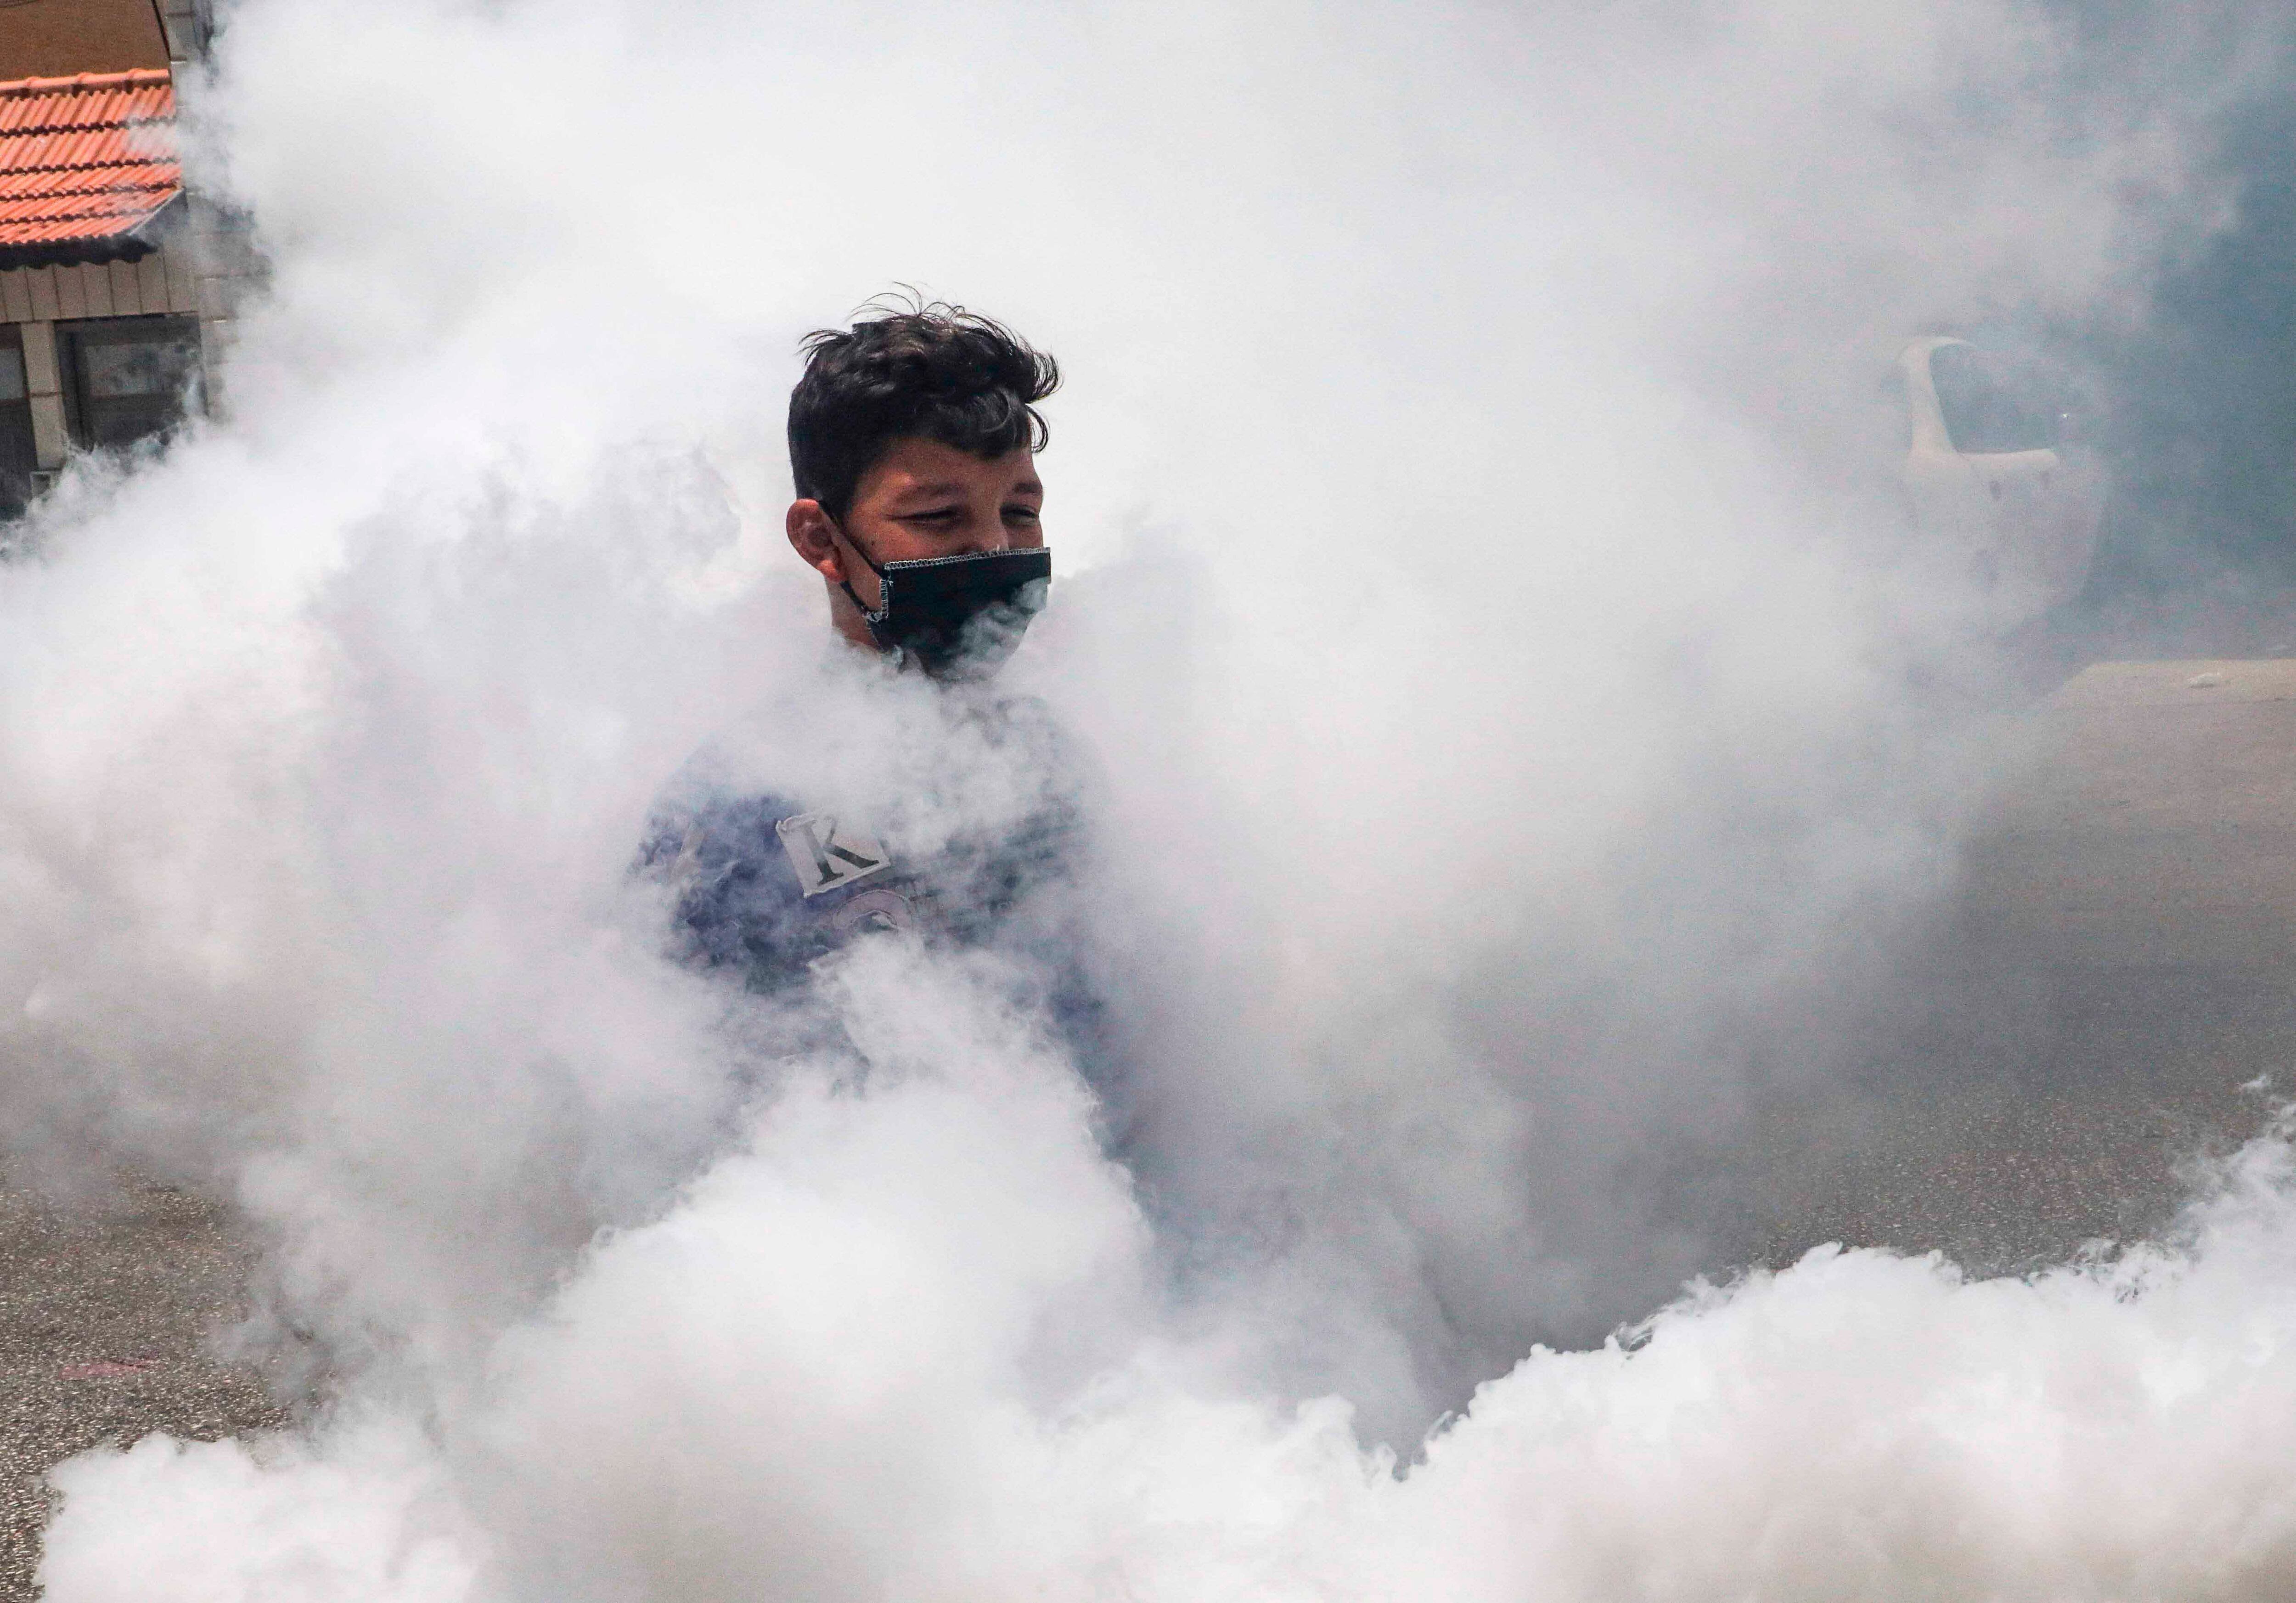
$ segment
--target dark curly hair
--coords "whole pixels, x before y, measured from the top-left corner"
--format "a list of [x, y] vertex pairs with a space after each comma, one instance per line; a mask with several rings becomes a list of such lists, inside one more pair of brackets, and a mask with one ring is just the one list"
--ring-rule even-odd
[[912, 299], [899, 305], [867, 307], [849, 330], [819, 330], [805, 337], [806, 367], [791, 397], [787, 434], [796, 491], [841, 521], [864, 475], [895, 440], [920, 436], [988, 459], [1021, 448], [1042, 450], [1048, 440], [1048, 427], [1033, 405], [1053, 392], [1060, 382], [1057, 363], [997, 322], [953, 305]]

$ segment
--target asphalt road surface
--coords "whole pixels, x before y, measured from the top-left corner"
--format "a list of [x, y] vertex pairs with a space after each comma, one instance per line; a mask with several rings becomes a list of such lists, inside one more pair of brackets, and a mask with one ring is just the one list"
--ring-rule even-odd
[[1784, 1106], [1768, 1121], [1767, 1167], [1777, 1176], [1764, 1256], [1777, 1262], [1826, 1239], [1946, 1251], [1971, 1268], [2007, 1270], [2061, 1258], [2097, 1237], [2124, 1240], [2158, 1229], [2189, 1192], [2195, 1164], [2252, 1138], [2296, 1088], [2296, 660], [2120, 662], [2094, 665], [2002, 727], [2009, 775], [1965, 855], [1959, 894], [1927, 948], [1906, 965], [1892, 1015], [1879, 1020], [1861, 1092], [1813, 1122]]
[[95, 1199], [65, 1210], [20, 1191], [0, 1189], [0, 1381], [6, 1404], [0, 1428], [0, 1599], [32, 1599], [40, 1529], [46, 1515], [45, 1472], [51, 1465], [107, 1441], [127, 1442], [154, 1430], [203, 1440], [277, 1426], [285, 1418], [256, 1372], [216, 1360], [207, 1338], [239, 1316], [250, 1256], [217, 1207], [177, 1190], [124, 1180]]
[[[1852, 1093], [1815, 1104], [1787, 1097], [1761, 1117], [1745, 1161], [1770, 1180], [1747, 1237], [1758, 1258], [1778, 1264], [1825, 1240], [1947, 1252], [1977, 1270], [2007, 1270], [2057, 1260], [2095, 1237], [2123, 1239], [2157, 1229], [2186, 1192], [2189, 1164], [2255, 1134], [2280, 1093], [2296, 1092], [2296, 661], [2111, 663], [2088, 669], [2016, 721], [2019, 769], [1969, 853], [1962, 893], [1926, 949], [1907, 962], [1898, 1011], [1875, 1023], [1873, 1052]], [[257, 1372], [216, 1360], [205, 1344], [239, 1313], [251, 1256], [221, 1209], [184, 1193], [127, 1180], [102, 1203], [66, 1211], [0, 1189], [0, 1377], [9, 1403], [0, 1432], [0, 1599], [31, 1598], [46, 1467], [90, 1446], [158, 1430], [200, 1439], [276, 1427], [287, 1418]]]

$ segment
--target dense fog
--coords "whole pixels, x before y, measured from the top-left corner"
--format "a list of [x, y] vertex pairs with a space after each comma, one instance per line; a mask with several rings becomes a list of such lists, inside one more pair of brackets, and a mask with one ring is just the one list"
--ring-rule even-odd
[[[2162, 440], [2124, 380], [2179, 325], [2160, 309], [2254, 223], [2241, 177], [2284, 42], [2245, 7], [1662, 3], [1617, 6], [472, 4], [250, 0], [225, 17], [209, 83], [189, 86], [196, 177], [248, 214], [269, 275], [229, 363], [226, 408], [150, 459], [76, 467], [0, 577], [0, 1029], [11, 1167], [67, 1192], [122, 1164], [231, 1199], [265, 1245], [258, 1316], [223, 1339], [308, 1380], [307, 1425], [280, 1439], [100, 1451], [62, 1467], [45, 1575], [53, 1599], [2216, 1597], [2262, 1583], [2296, 1556], [2277, 1475], [2296, 1377], [2287, 1147], [2274, 1134], [2209, 1176], [2163, 1239], [2009, 1279], [1867, 1250], [1751, 1267], [1767, 1186], [1757, 1109], [1833, 1106], [1997, 773], [2015, 757], [1983, 715], [2021, 684], [1979, 595], [1907, 537], [1881, 380], [1915, 333], [2003, 326], [2064, 354], [2130, 439]], [[782, 416], [801, 335], [898, 284], [1004, 317], [1062, 361], [1044, 460], [1054, 601], [999, 685], [1045, 702], [1086, 754], [1095, 851], [1073, 912], [1113, 1024], [1106, 1062], [1069, 1061], [1018, 959], [891, 938], [857, 943], [796, 1003], [766, 1003], [670, 960], [660, 895], [629, 870], [652, 800], [697, 746], [736, 729], [761, 780], [906, 803], [905, 838], [1002, 826], [1028, 791], [939, 691], [873, 675], [827, 643], [819, 587], [783, 547]]]

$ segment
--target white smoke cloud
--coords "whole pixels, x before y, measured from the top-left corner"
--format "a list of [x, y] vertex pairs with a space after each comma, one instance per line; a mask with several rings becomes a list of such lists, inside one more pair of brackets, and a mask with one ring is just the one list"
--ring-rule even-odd
[[[127, 475], [88, 474], [44, 515], [37, 557], [0, 573], [0, 970], [12, 1147], [59, 1179], [116, 1155], [235, 1195], [268, 1238], [271, 1317], [315, 1336], [345, 1395], [297, 1439], [95, 1455], [64, 1468], [50, 1597], [1175, 1596], [2218, 1595], [2284, 1560], [2258, 1471], [2280, 1410], [2279, 1147], [2176, 1261], [1968, 1285], [1940, 1265], [1849, 1254], [1671, 1309], [1640, 1350], [1536, 1355], [1482, 1391], [1405, 1478], [1357, 1437], [1402, 1443], [1530, 1349], [1644, 1315], [1726, 1245], [1730, 1145], [1755, 1088], [1823, 1089], [1901, 927], [1940, 883], [1976, 776], [1903, 670], [1952, 644], [1960, 602], [1895, 572], [1862, 409], [1891, 342], [1923, 320], [2038, 305], [2054, 316], [2131, 316], [2166, 253], [2222, 212], [2207, 172], [2211, 119], [2253, 82], [2264, 28], [2190, 8], [2119, 21], [1977, 0], [1870, 12], [1790, 3], [1563, 10], [1136, 7], [356, 6], [256, 0], [233, 15], [202, 113], [209, 169], [256, 217], [273, 270], [233, 370], [234, 415]], [[969, 822], [1012, 805], [927, 703], [862, 694], [818, 667], [819, 600], [777, 547], [779, 418], [799, 334], [900, 279], [1006, 316], [1068, 366], [1047, 471], [1060, 595], [1010, 678], [1049, 698], [1096, 752], [1105, 870], [1091, 909], [1103, 982], [1128, 1029], [1128, 1167], [1103, 1160], [1089, 1100], [995, 960], [857, 952], [824, 998], [870, 1064], [867, 1079], [660, 957], [659, 910], [625, 875], [651, 797], [693, 748], [765, 703], [767, 751], [857, 795], [944, 771]], [[2021, 1502], [2004, 1489], [2040, 1443], [2054, 1478]]]
[[[1140, 1244], [1121, 1187], [1078, 1134], [1070, 1081], [1007, 1042], [969, 1041], [972, 1070], [861, 1102], [801, 1089], [666, 1221], [608, 1242], [544, 1316], [504, 1344], [486, 1405], [452, 1418], [442, 1446], [388, 1415], [338, 1421], [321, 1452], [300, 1442], [183, 1447], [160, 1440], [65, 1467], [46, 1578], [61, 1596], [422, 1599], [775, 1596], [1239, 1598], [2229, 1597], [2268, 1595], [2296, 1558], [2296, 1524], [2280, 1491], [2281, 1440], [2296, 1391], [2287, 1146], [2259, 1145], [2191, 1221], [2188, 1245], [2021, 1279], [1969, 1283], [1942, 1262], [1824, 1250], [1783, 1275], [1693, 1295], [1620, 1345], [1532, 1355], [1435, 1436], [1407, 1478], [1358, 1444], [1346, 1404], [1331, 1398], [1289, 1410], [1192, 1386], [1185, 1355], [1150, 1343], [1081, 1384], [1048, 1394], [1033, 1358], [1076, 1303], [1103, 1305], [1107, 1270]], [[880, 960], [856, 984], [907, 989], [915, 974]]]

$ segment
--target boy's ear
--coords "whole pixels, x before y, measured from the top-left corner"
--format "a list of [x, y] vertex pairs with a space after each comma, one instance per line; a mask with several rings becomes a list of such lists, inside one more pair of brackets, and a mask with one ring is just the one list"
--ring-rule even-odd
[[818, 500], [802, 498], [792, 502], [786, 514], [785, 525], [788, 540], [800, 557], [833, 584], [843, 584], [848, 578], [842, 555], [833, 536], [834, 523]]

